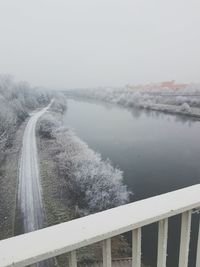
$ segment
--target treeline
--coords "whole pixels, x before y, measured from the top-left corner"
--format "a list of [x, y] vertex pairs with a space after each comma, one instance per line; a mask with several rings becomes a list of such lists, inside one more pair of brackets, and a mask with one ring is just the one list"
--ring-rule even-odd
[[66, 91], [65, 94], [71, 97], [75, 97], [80, 98], [100, 101], [117, 104], [130, 108], [135, 107], [139, 108], [154, 109], [157, 104], [157, 110], [163, 110], [168, 104], [174, 108], [175, 113], [177, 112], [181, 114], [188, 114], [192, 112], [191, 108], [200, 108], [200, 85], [196, 85], [196, 87], [192, 87], [192, 86], [180, 91], [174, 90], [167, 88], [158, 91], [158, 89], [154, 90], [146, 91], [135, 88], [131, 89], [127, 87], [117, 88], [103, 88], [81, 89], [75, 89]]
[[20, 124], [28, 117], [29, 111], [41, 106], [46, 105], [49, 101], [49, 97], [48, 93], [41, 89], [32, 87], [26, 82], [16, 82], [12, 76], [6, 75], [0, 75], [0, 152], [0, 160], [4, 150], [12, 144], [13, 136]]

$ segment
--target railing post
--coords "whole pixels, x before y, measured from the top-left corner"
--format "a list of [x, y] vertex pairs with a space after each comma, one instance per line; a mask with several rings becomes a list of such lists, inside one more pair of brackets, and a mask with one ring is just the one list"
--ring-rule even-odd
[[103, 267], [111, 267], [112, 265], [111, 247], [111, 238], [108, 239], [104, 240], [103, 241]]
[[200, 223], [199, 223], [198, 238], [197, 248], [196, 261], [196, 267], [200, 267]]
[[187, 267], [188, 265], [189, 248], [190, 238], [191, 219], [192, 212], [191, 210], [183, 213], [182, 212], [181, 230], [180, 248], [179, 255], [179, 267]]
[[140, 228], [133, 230], [132, 233], [132, 267], [141, 267], [141, 228]]
[[77, 267], [77, 264], [76, 251], [73, 251], [69, 253], [69, 267]]
[[167, 251], [167, 247], [168, 229], [168, 219], [164, 219], [164, 220], [159, 221], [158, 238], [158, 243], [157, 260], [157, 267], [166, 267]]

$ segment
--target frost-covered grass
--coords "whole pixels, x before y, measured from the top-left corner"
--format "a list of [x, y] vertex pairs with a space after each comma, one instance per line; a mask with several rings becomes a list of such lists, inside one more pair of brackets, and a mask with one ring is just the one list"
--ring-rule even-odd
[[16, 205], [17, 195], [18, 178], [17, 180], [18, 174], [18, 167], [22, 142], [22, 138], [25, 124], [22, 124], [16, 132], [12, 147], [6, 150], [6, 155], [3, 162], [0, 163], [0, 197], [1, 195], [0, 202], [0, 239], [4, 239], [13, 236], [17, 232], [16, 215]]
[[148, 90], [149, 89], [142, 90], [136, 87], [132, 88], [128, 87], [120, 88], [114, 88], [82, 89], [78, 89], [67, 91], [66, 94], [73, 97], [78, 97], [95, 100], [118, 104], [122, 105], [126, 107], [134, 107], [158, 110], [168, 112], [200, 117], [200, 86], [196, 85], [188, 85], [186, 89], [177, 90], [166, 88], [159, 89], [159, 88]]
[[[54, 146], [51, 150], [51, 156], [53, 157], [56, 166], [55, 171], [59, 181], [58, 191], [61, 199], [67, 198], [75, 209], [78, 216], [81, 216], [124, 204], [128, 202], [129, 193], [126, 187], [123, 183], [123, 172], [117, 168], [113, 167], [109, 160], [104, 161], [99, 154], [90, 149], [87, 144], [78, 138], [72, 130], [62, 127], [54, 117], [46, 114], [40, 122], [39, 133], [41, 137], [51, 139], [53, 140]], [[43, 130], [48, 124], [48, 134]]]
[[10, 75], [0, 75], [0, 194], [1, 198], [0, 203], [0, 238], [7, 238], [13, 235], [15, 231], [15, 219], [18, 179], [18, 163], [20, 156], [24, 126], [23, 122], [25, 121], [29, 114], [29, 111], [44, 105], [49, 101], [49, 97], [47, 93], [38, 88], [32, 88], [27, 82], [16, 82]]

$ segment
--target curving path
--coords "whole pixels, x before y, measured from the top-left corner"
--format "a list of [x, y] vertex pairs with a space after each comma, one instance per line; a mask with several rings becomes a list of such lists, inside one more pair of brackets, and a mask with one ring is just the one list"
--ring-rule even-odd
[[36, 112], [32, 113], [30, 118], [25, 129], [23, 140], [23, 144], [20, 164], [19, 175], [19, 181], [18, 198], [19, 208], [21, 212], [23, 223], [23, 232], [25, 233], [33, 231], [39, 229], [43, 227], [44, 216], [44, 212], [42, 200], [42, 194], [41, 190], [40, 181], [38, 161], [37, 147], [36, 142], [36, 125], [38, 120], [48, 109], [52, 105], [52, 100], [49, 105], [41, 110]]

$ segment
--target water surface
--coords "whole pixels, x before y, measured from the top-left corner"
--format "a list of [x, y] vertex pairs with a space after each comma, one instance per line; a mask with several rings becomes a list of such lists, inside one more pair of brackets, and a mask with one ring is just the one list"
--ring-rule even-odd
[[72, 127], [80, 138], [87, 142], [90, 147], [96, 151], [100, 152], [104, 158], [108, 158], [116, 165], [120, 167], [124, 172], [125, 183], [131, 188], [134, 193], [134, 200], [142, 199], [151, 196], [170, 191], [200, 182], [200, 122], [183, 117], [156, 112], [135, 109], [129, 110], [117, 106], [68, 100], [68, 109], [65, 120], [67, 124]]
[[[195, 184], [200, 182], [200, 144], [199, 140], [200, 134], [200, 122], [186, 117], [167, 114], [139, 109], [126, 109], [119, 106], [99, 103], [72, 100], [68, 100], [68, 110], [65, 119], [66, 125], [71, 126], [79, 137], [87, 143], [94, 150], [100, 153], [104, 159], [109, 158], [115, 166], [118, 166], [124, 173], [124, 182], [134, 193], [131, 200], [138, 200]], [[145, 260], [153, 266], [155, 255], [155, 249], [146, 251]], [[153, 229], [144, 238], [151, 240], [156, 239]], [[176, 249], [172, 246], [171, 258], [176, 257], [173, 253]], [[174, 245], [178, 245], [178, 236], [173, 242]], [[170, 263], [169, 267], [173, 267], [173, 263]], [[172, 226], [172, 235], [174, 235], [173, 228]], [[194, 266], [191, 261], [190, 266]]]

